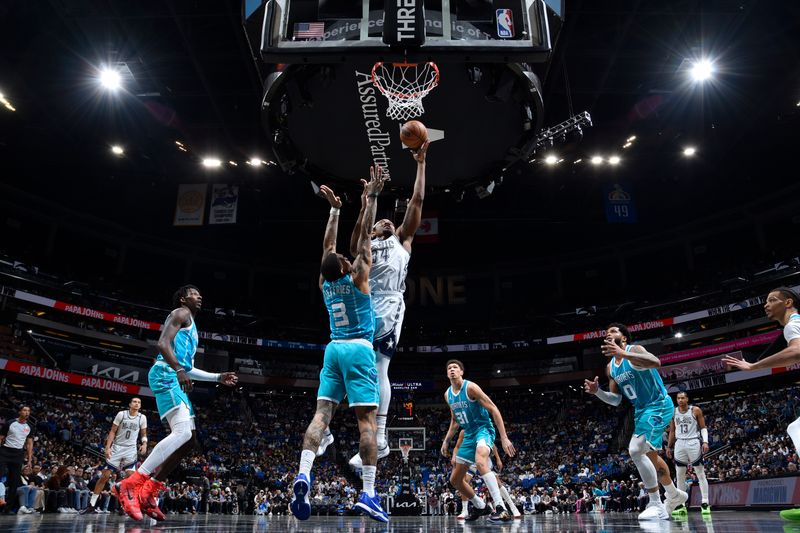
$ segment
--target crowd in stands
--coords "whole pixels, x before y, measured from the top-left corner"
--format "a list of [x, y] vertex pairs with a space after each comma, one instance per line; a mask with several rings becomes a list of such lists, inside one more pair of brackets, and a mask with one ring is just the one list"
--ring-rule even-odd
[[[501, 476], [522, 509], [532, 512], [572, 512], [599, 509], [624, 511], [638, 509], [645, 496], [625, 451], [627, 414], [624, 408], [611, 408], [587, 396], [498, 396], [495, 400], [504, 415], [510, 437], [519, 451], [514, 459], [505, 458]], [[172, 475], [160, 504], [166, 513], [287, 513], [291, 495], [289, 489], [296, 472], [302, 434], [313, 407], [313, 399], [304, 393], [292, 397], [256, 396], [230, 391], [220, 394], [208, 405], [197, 405], [197, 428], [203, 449], [193, 452]], [[5, 495], [6, 510], [72, 512], [85, 508], [103, 466], [102, 449], [114, 415], [125, 406], [4, 389], [0, 397], [5, 416], [13, 416], [21, 402], [30, 406], [36, 430], [33, 468], [23, 470], [23, 482], [17, 495]], [[705, 462], [710, 481], [726, 481], [797, 473], [798, 458], [784, 429], [800, 406], [800, 386], [741, 397], [728, 397], [702, 405], [710, 432], [712, 452]], [[361, 483], [346, 461], [359, 446], [354, 418], [343, 408], [331, 426], [337, 441], [315, 462], [312, 501], [316, 513], [327, 514], [349, 513], [356, 499]], [[446, 406], [432, 403], [416, 411], [415, 424], [426, 428], [426, 450], [410, 453], [412, 490], [425, 497], [432, 513], [458, 512], [460, 503], [448, 483], [451, 462], [437, 451], [450, 421]], [[398, 452], [380, 462], [377, 487], [380, 493], [391, 497], [398, 493], [404, 464]], [[165, 436], [165, 429], [154, 412], [146, 410], [151, 446]], [[110, 493], [112, 476], [97, 506], [101, 512], [114, 512], [118, 506]]]

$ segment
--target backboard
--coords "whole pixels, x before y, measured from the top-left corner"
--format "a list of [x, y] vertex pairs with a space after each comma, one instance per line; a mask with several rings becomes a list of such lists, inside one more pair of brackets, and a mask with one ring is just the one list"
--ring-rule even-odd
[[560, 19], [544, 0], [268, 0], [261, 9], [251, 11], [251, 20], [261, 14], [260, 54], [265, 62], [305, 63], [336, 62], [359, 56], [385, 61], [475, 61], [540, 63], [547, 60], [552, 49], [551, 20], [560, 25]]

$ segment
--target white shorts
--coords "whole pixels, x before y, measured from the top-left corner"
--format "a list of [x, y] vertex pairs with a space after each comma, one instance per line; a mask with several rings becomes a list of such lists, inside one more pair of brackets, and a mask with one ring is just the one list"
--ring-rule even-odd
[[399, 292], [375, 292], [373, 299], [374, 310], [376, 318], [376, 328], [374, 338], [374, 350], [389, 357], [393, 355], [399, 342], [405, 309], [403, 294]]
[[702, 448], [702, 444], [700, 439], [678, 439], [676, 442], [674, 452], [674, 457], [676, 465], [685, 467], [689, 465], [696, 466], [702, 464], [703, 457]]
[[124, 448], [116, 449], [112, 447], [112, 454], [110, 458], [106, 460], [106, 465], [113, 470], [119, 473], [121, 473], [127, 470], [133, 470], [138, 460], [138, 455], [137, 448], [134, 446]]

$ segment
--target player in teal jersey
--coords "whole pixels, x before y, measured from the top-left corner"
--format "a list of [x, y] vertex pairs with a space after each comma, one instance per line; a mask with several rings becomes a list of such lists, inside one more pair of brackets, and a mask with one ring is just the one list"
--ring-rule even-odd
[[[639, 520], [668, 520], [672, 511], [688, 499], [687, 493], [676, 488], [671, 478], [668, 467], [658, 453], [662, 446], [663, 436], [674, 414], [674, 405], [657, 370], [660, 365], [659, 359], [641, 346], [630, 344], [631, 336], [626, 325], [615, 323], [607, 327], [605, 340], [602, 349], [603, 354], [612, 359], [607, 366], [607, 374], [609, 378], [609, 391], [600, 390], [598, 376], [593, 381], [585, 380], [584, 385], [586, 392], [597, 395], [602, 401], [615, 406], [620, 404], [622, 397], [619, 391], [633, 404], [635, 424], [634, 433], [629, 444], [629, 453], [650, 496], [648, 507], [639, 515]], [[661, 500], [658, 484], [664, 487], [667, 494], [666, 506]]]
[[194, 357], [198, 341], [197, 330], [194, 319], [202, 306], [202, 297], [197, 286], [187, 285], [177, 290], [173, 297], [174, 309], [167, 318], [158, 342], [159, 354], [148, 376], [149, 385], [154, 394], [161, 418], [169, 424], [171, 433], [157, 444], [137, 471], [120, 483], [115, 492], [126, 513], [136, 520], [141, 520], [144, 513], [159, 520], [166, 518], [157, 507], [158, 492], [165, 489], [164, 481], [171, 472], [196, 444], [196, 432], [193, 407], [187, 395], [192, 389], [192, 380], [219, 382], [228, 386], [236, 385], [238, 378], [234, 372], [210, 373], [194, 367]]
[[361, 224], [357, 253], [352, 263], [336, 251], [336, 242], [341, 199], [327, 186], [320, 187], [320, 195], [327, 199], [331, 207], [324, 237], [319, 283], [330, 318], [331, 341], [326, 347], [317, 398], [316, 412], [305, 433], [298, 474], [293, 484], [293, 498], [290, 504], [291, 513], [300, 520], [307, 520], [311, 514], [309, 495], [311, 487], [311, 470], [320, 442], [337, 406], [347, 394], [349, 405], [354, 408], [360, 434], [359, 449], [363, 464], [362, 478], [363, 488], [355, 507], [360, 512], [380, 522], [388, 522], [388, 515], [383, 509], [374, 488], [377, 466], [376, 411], [379, 404], [378, 379], [374, 352], [372, 346], [375, 324], [369, 284], [369, 274], [372, 263], [369, 230], [374, 222], [378, 196], [387, 178], [378, 167], [372, 167], [370, 183], [365, 183], [367, 208]]
[[[777, 321], [779, 325], [783, 327], [783, 335], [778, 337], [766, 352], [772, 354], [753, 363], [728, 355], [724, 357], [724, 361], [733, 368], [749, 371], [762, 369], [786, 367], [800, 362], [800, 314], [799, 310], [800, 298], [793, 288], [785, 287], [778, 287], [768, 293], [764, 307], [766, 317], [772, 321]], [[800, 417], [788, 426], [787, 431], [798, 453], [800, 453]], [[779, 515], [786, 520], [800, 521], [800, 508], [782, 510]], [[782, 348], [775, 353], [771, 353], [778, 348]]]
[[466, 495], [473, 504], [473, 511], [466, 520], [472, 521], [483, 515], [488, 513], [488, 507], [475, 493], [465, 479], [469, 467], [474, 463], [489, 491], [495, 505], [495, 512], [491, 514], [489, 520], [494, 523], [504, 522], [512, 519], [506, 511], [496, 476], [491, 470], [490, 455], [495, 439], [495, 431], [492, 420], [500, 435], [502, 448], [512, 458], [516, 451], [506, 432], [502, 416], [498, 408], [476, 383], [464, 380], [464, 364], [454, 358], [446, 363], [447, 376], [451, 384], [444, 396], [451, 410], [451, 419], [449, 428], [441, 447], [441, 453], [445, 456], [449, 456], [449, 444], [460, 426], [466, 434], [455, 459], [456, 464], [450, 478], [451, 483], [462, 495]]

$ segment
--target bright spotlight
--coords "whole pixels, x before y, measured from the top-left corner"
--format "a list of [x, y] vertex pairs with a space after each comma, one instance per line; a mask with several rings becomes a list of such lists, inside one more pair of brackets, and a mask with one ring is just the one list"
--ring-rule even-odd
[[634, 135], [633, 135], [626, 139], [626, 142], [631, 143], [636, 140], [637, 137]]
[[712, 63], [707, 59], [703, 59], [694, 63], [690, 70], [690, 74], [695, 81], [701, 82], [706, 80], [710, 78], [714, 71], [714, 67]]
[[247, 162], [249, 165], [257, 167], [265, 163], [258, 157], [253, 157]]
[[674, 337], [677, 338], [682, 338], [683, 336], [684, 335], [680, 332], [676, 332], [678, 333], [675, 333]]
[[106, 89], [113, 90], [118, 90], [121, 86], [121, 77], [118, 71], [109, 68], [105, 68], [101, 70], [100, 77], [100, 82]]
[[685, 147], [683, 151], [683, 155], [686, 157], [691, 157], [695, 155], [696, 153], [696, 148], [692, 146], [688, 146], [690, 147]]
[[204, 158], [202, 161], [202, 165], [207, 168], [216, 168], [220, 167], [222, 163], [220, 159], [216, 158]]
[[611, 165], [618, 165], [620, 162], [620, 157], [618, 156], [611, 156], [610, 158], [609, 156], [608, 163]]
[[552, 154], [546, 156], [544, 162], [548, 165], [554, 165], [558, 163], [558, 157]]
[[124, 155], [124, 150], [121, 146], [117, 145], [113, 145], [111, 148], [111, 152], [116, 155], [120, 156]]
[[603, 158], [600, 156], [596, 156], [598, 155], [591, 157], [591, 160], [590, 160], [593, 165], [599, 165], [603, 163]]

